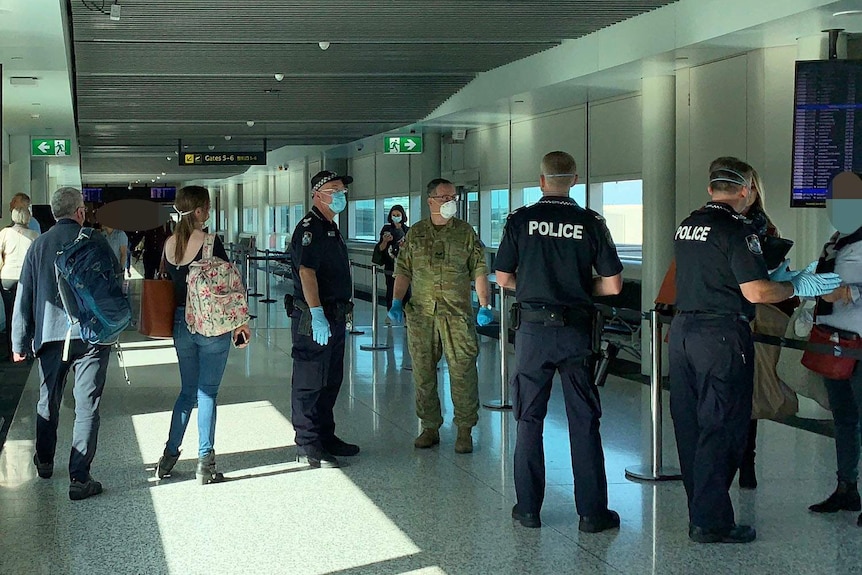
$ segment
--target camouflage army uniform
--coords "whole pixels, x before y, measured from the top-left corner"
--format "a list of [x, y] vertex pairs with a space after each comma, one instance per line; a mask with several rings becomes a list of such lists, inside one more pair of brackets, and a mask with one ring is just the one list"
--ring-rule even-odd
[[416, 410], [424, 429], [438, 429], [443, 423], [437, 385], [437, 365], [444, 352], [449, 366], [451, 393], [454, 406], [454, 423], [459, 427], [473, 427], [478, 421], [478, 378], [476, 362], [478, 347], [471, 296], [471, 282], [477, 277], [487, 274], [483, 245], [470, 225], [461, 219], [453, 218], [438, 230], [429, 219], [420, 221], [410, 229], [396, 263], [395, 275], [410, 278], [413, 296], [405, 308], [409, 349], [413, 362], [413, 372], [416, 390]]

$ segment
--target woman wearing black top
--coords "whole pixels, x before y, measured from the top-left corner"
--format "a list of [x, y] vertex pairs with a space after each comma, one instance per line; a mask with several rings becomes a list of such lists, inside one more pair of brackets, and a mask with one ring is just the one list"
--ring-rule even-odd
[[[173, 337], [179, 364], [181, 389], [173, 410], [167, 443], [156, 469], [157, 478], [161, 479], [170, 474], [180, 455], [180, 447], [194, 407], [198, 408], [199, 459], [196, 476], [201, 485], [224, 481], [223, 475], [217, 470], [214, 450], [217, 394], [225, 369], [232, 340], [238, 349], [246, 347], [251, 335], [247, 323], [216, 337], [190, 332], [186, 320], [185, 311], [190, 263], [202, 260], [207, 234], [202, 230], [209, 217], [211, 205], [208, 190], [198, 186], [187, 186], [178, 191], [174, 208], [181, 217], [172, 236], [165, 241], [164, 253], [167, 271], [173, 281], [177, 308], [174, 321]], [[216, 235], [212, 251], [215, 257], [228, 261], [228, 256], [220, 239]]]
[[[394, 286], [394, 277], [390, 274], [394, 271], [396, 258], [409, 230], [406, 213], [402, 205], [396, 204], [390, 208], [387, 218], [387, 222], [380, 231], [380, 240], [375, 246], [372, 262], [378, 265], [382, 265], [387, 272], [385, 277], [386, 283], [386, 300], [387, 310], [391, 309]], [[404, 299], [405, 304], [409, 299], [410, 295], [409, 290]]]

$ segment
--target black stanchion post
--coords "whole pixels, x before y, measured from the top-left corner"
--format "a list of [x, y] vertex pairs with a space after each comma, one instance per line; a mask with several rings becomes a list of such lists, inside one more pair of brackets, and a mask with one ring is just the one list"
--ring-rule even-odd
[[366, 351], [377, 351], [389, 349], [389, 345], [378, 343], [378, 279], [377, 279], [379, 268], [376, 264], [372, 264], [371, 268], [372, 272], [372, 343], [369, 345], [360, 345], [360, 349]]
[[[351, 302], [355, 303], [356, 300], [355, 295], [355, 272], [353, 260], [349, 260], [350, 269], [351, 277]], [[351, 320], [347, 326], [348, 332], [351, 335], [362, 335], [366, 332], [356, 329], [355, 320], [355, 314], [352, 315]]]
[[651, 441], [650, 464], [626, 468], [625, 472], [626, 478], [650, 481], [657, 481], [678, 480], [682, 478], [679, 469], [666, 468], [663, 464], [662, 421], [663, 417], [662, 404], [662, 365], [661, 361], [663, 336], [662, 324], [657, 310], [652, 309], [649, 316], [650, 332], [650, 352], [651, 356], [650, 384], [651, 400], [650, 404], [651, 418]]
[[270, 304], [275, 302], [275, 300], [271, 298], [270, 287], [271, 282], [270, 271], [270, 254], [268, 249], [264, 251], [265, 257], [265, 272], [266, 290], [265, 288], [266, 295], [265, 299], [261, 300], [260, 299], [261, 303]]
[[506, 290], [502, 286], [498, 286], [500, 297], [500, 380], [501, 392], [499, 401], [495, 400], [483, 403], [483, 407], [493, 410], [511, 410], [512, 406], [509, 398], [507, 348], [508, 348], [508, 322], [506, 306]]

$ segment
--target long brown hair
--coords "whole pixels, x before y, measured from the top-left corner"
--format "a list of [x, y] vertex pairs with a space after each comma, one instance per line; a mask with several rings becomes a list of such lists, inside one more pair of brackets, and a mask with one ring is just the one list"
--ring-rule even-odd
[[181, 262], [190, 238], [193, 232], [197, 227], [195, 212], [198, 208], [208, 209], [210, 202], [209, 192], [206, 188], [199, 186], [185, 186], [178, 191], [175, 202], [175, 209], [182, 213], [192, 212], [180, 217], [173, 234], [176, 239], [175, 252], [175, 259], [177, 263]]

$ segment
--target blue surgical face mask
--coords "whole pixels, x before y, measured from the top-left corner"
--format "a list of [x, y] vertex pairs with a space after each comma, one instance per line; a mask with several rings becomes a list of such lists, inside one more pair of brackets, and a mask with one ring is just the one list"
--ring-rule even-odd
[[346, 193], [342, 191], [331, 193], [331, 202], [329, 205], [329, 209], [334, 213], [338, 213], [342, 212], [345, 208], [347, 204]]
[[400, 216], [392, 216], [391, 218], [392, 222], [396, 224], [401, 223], [402, 219], [402, 217]]

